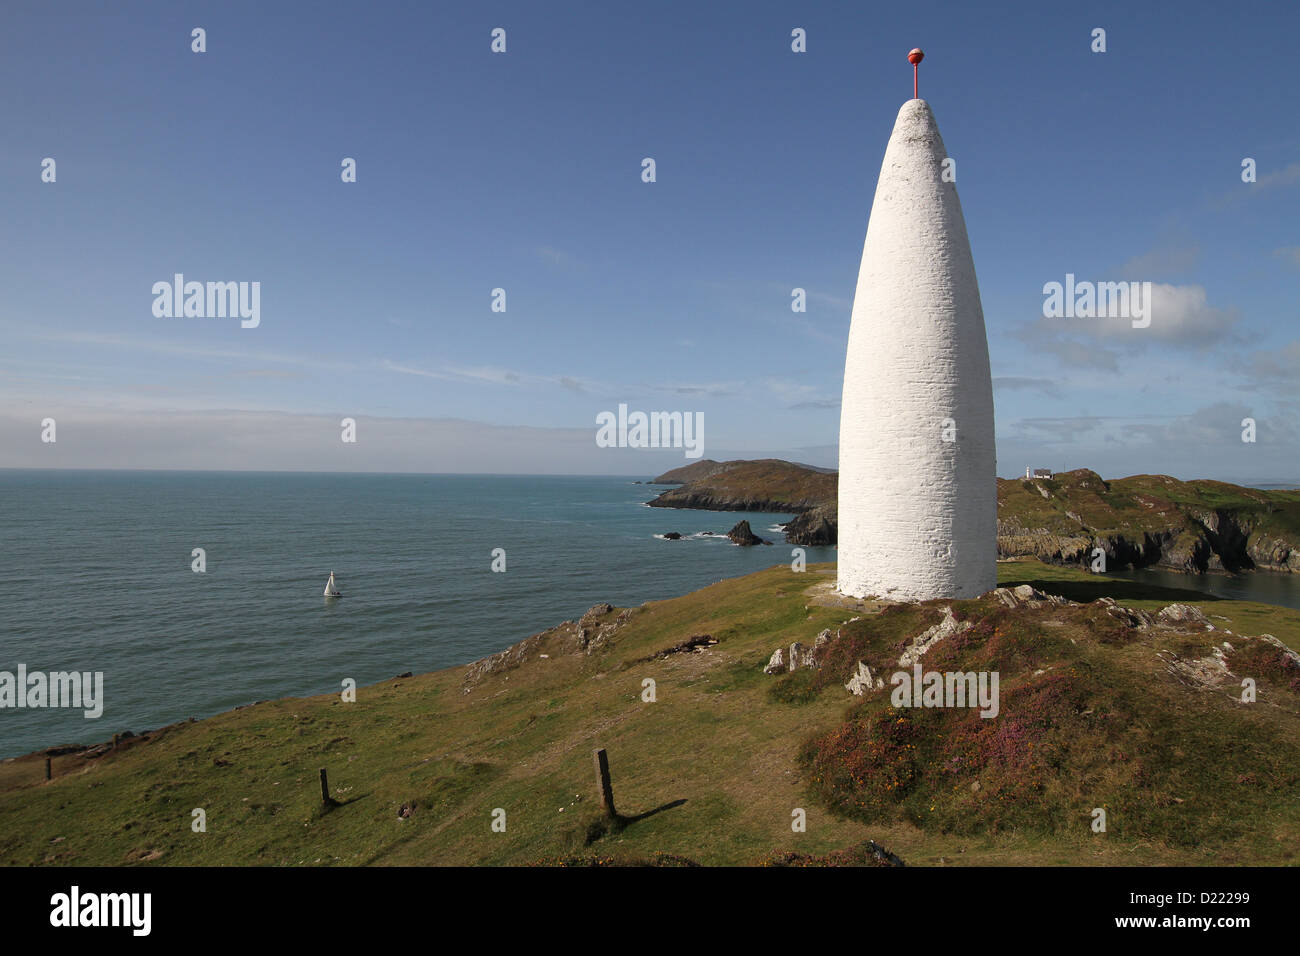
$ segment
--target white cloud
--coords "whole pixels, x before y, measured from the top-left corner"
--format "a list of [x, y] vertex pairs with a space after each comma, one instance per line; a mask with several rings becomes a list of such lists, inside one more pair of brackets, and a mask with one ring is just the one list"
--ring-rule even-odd
[[1059, 397], [1060, 391], [1057, 382], [1051, 379], [1031, 377], [1003, 376], [996, 376], [991, 380], [995, 390], [1005, 390], [1009, 391], [1022, 390], [1035, 391], [1049, 397]]
[[1210, 305], [1205, 288], [1199, 285], [1177, 285], [1151, 283], [1150, 300], [1143, 302], [1143, 313], [1151, 319], [1147, 327], [1134, 327], [1135, 314], [1131, 308], [1128, 316], [1082, 318], [1041, 317], [1013, 328], [1009, 334], [1034, 350], [1055, 356], [1063, 365], [1116, 371], [1123, 355], [1139, 353], [1154, 345], [1200, 351], [1231, 341], [1242, 341], [1246, 337], [1239, 331], [1240, 315], [1236, 309]]

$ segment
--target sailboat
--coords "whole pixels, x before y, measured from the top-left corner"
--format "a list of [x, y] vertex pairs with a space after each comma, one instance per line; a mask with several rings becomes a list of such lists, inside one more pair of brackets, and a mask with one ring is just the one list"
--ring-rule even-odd
[[323, 593], [324, 597], [329, 598], [341, 598], [342, 594], [338, 589], [335, 582], [334, 572], [331, 571]]

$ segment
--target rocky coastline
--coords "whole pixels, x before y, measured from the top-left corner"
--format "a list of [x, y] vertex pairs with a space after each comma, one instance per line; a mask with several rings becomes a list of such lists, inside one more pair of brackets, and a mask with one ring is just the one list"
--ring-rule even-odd
[[[1300, 491], [1262, 490], [1210, 480], [1182, 481], [1162, 475], [1142, 475], [1108, 481], [1086, 468], [1049, 476], [1032, 479], [998, 479], [997, 557], [1004, 559], [1032, 557], [1051, 564], [1091, 566], [1101, 549], [1107, 569], [1152, 568], [1188, 573], [1265, 571], [1300, 574]], [[651, 484], [675, 484], [648, 503], [651, 507], [795, 514], [783, 529], [788, 544], [821, 547], [837, 544], [837, 474], [778, 460], [720, 463], [706, 460], [659, 476]]]

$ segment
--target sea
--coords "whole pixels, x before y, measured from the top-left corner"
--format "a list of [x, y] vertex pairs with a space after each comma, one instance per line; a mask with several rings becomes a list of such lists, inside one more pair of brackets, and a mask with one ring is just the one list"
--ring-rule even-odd
[[[646, 503], [664, 488], [615, 477], [0, 470], [0, 670], [103, 672], [103, 716], [88, 719], [81, 710], [0, 708], [0, 758], [67, 743], [89, 744], [266, 699], [341, 691], [345, 677], [361, 687], [409, 671], [417, 673], [466, 663], [498, 651], [605, 601], [623, 607], [681, 595], [706, 585], [792, 560], [779, 527], [793, 515], [649, 508]], [[736, 547], [724, 535], [741, 519], [775, 546]], [[808, 563], [835, 560], [834, 548], [806, 548]], [[322, 591], [332, 570], [343, 598], [326, 600]], [[492, 571], [496, 548], [504, 551], [505, 572]], [[204, 570], [196, 571], [195, 549], [202, 549]]]

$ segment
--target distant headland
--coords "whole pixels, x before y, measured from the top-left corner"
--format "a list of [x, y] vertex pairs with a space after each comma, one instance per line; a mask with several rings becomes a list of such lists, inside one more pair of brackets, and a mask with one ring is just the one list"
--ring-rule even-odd
[[[1038, 471], [1033, 478], [998, 479], [998, 557], [1034, 557], [1053, 564], [1089, 565], [1095, 548], [1103, 549], [1108, 569], [1152, 567], [1185, 572], [1265, 570], [1300, 573], [1300, 490], [1263, 490], [1212, 480], [1182, 481], [1165, 475], [1141, 475], [1109, 480], [1086, 468], [1049, 475]], [[647, 503], [652, 507], [787, 513], [796, 515], [784, 528], [788, 543], [812, 547], [836, 544], [838, 479], [836, 471], [775, 459], [720, 462], [707, 459], [658, 475], [650, 485], [676, 485]]]

